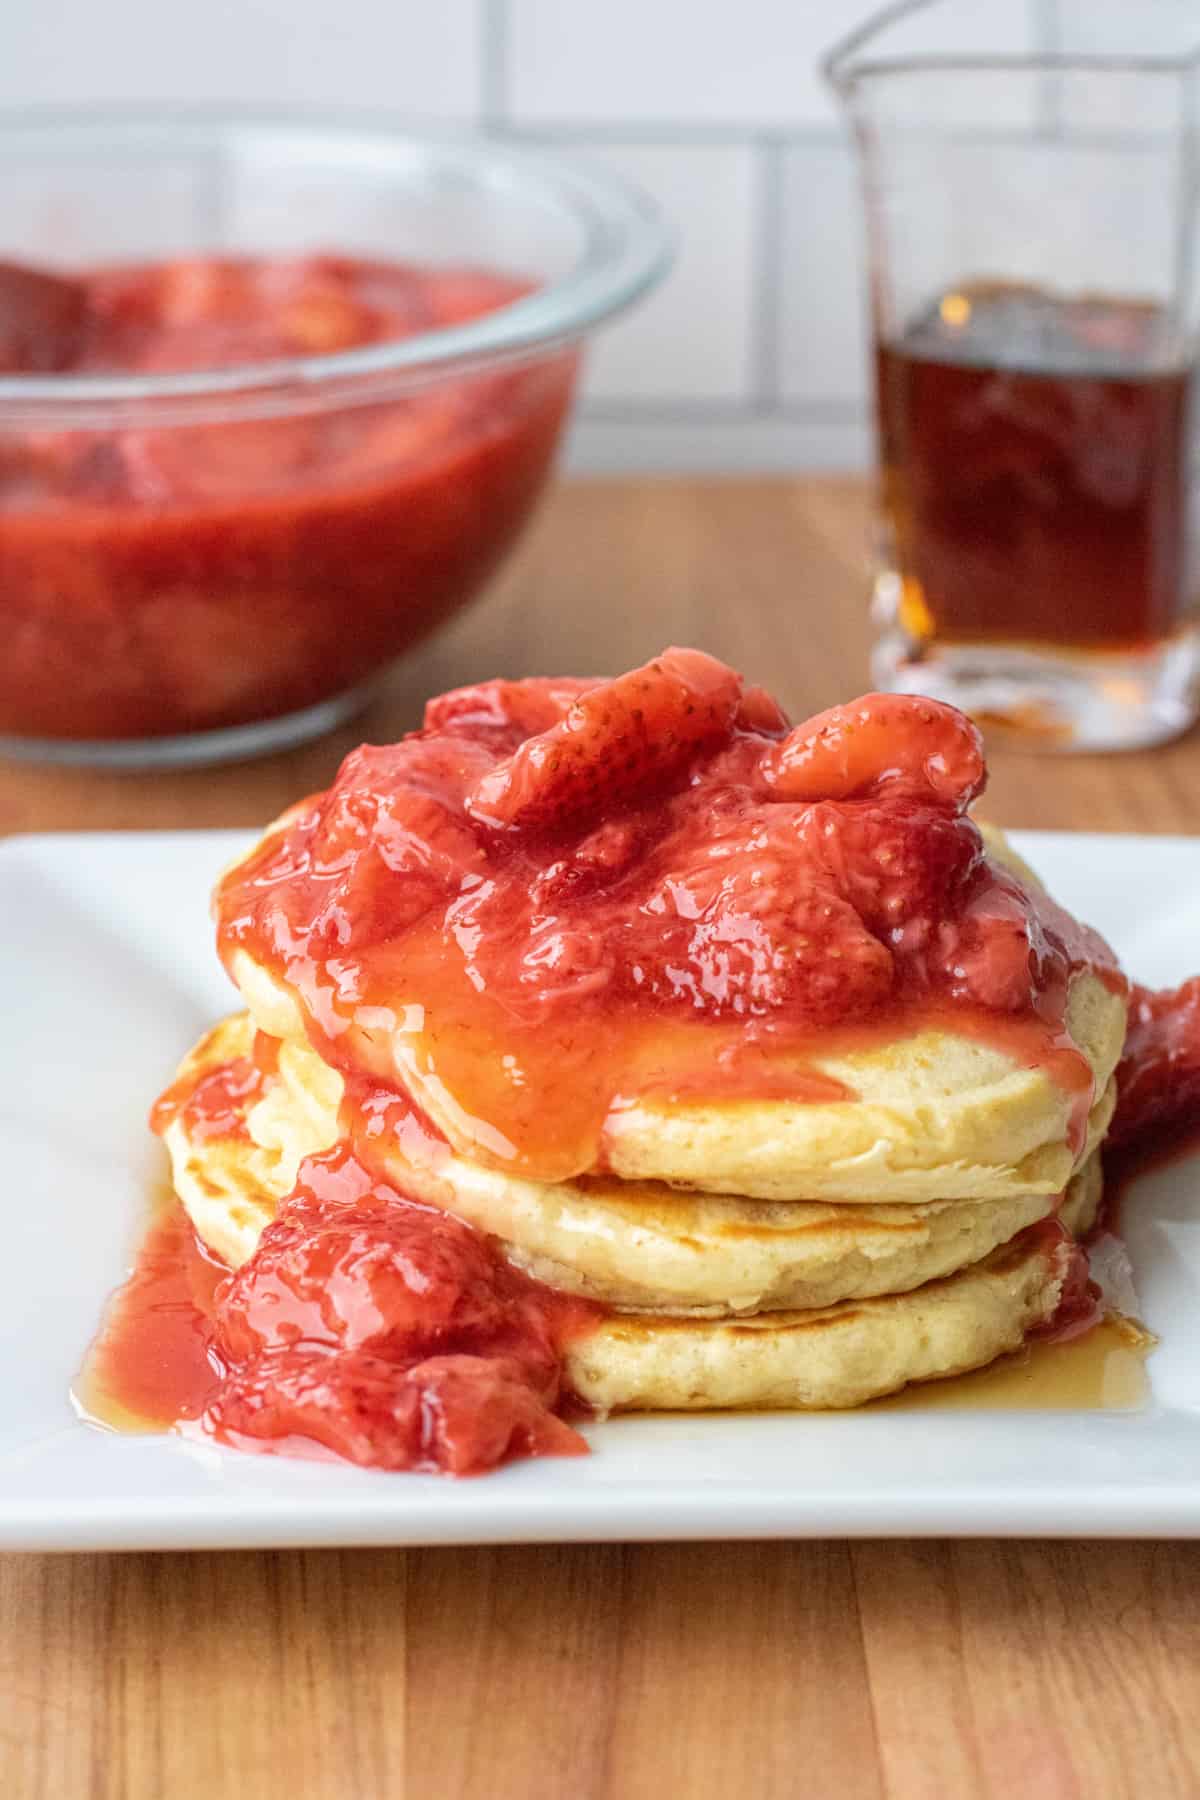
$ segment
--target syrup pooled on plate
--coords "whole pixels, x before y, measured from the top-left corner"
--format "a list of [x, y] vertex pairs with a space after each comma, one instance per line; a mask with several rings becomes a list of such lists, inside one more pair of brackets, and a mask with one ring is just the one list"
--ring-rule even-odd
[[1151, 1395], [1146, 1363], [1158, 1340], [1127, 1310], [1133, 1302], [1131, 1278], [1123, 1246], [1113, 1234], [1110, 1202], [1106, 1194], [1100, 1222], [1080, 1247], [1079, 1258], [1055, 1319], [1029, 1335], [1022, 1349], [979, 1369], [938, 1380], [916, 1384], [875, 1404], [901, 1410], [1136, 1411], [1148, 1406]]
[[1138, 1411], [1148, 1403], [1150, 1391], [1145, 1361], [1156, 1341], [1135, 1320], [1106, 1316], [1083, 1335], [1060, 1343], [1032, 1341], [1013, 1355], [966, 1374], [918, 1384], [871, 1405], [891, 1410]]
[[202, 1247], [181, 1205], [169, 1193], [156, 1199], [129, 1278], [113, 1297], [72, 1391], [77, 1407], [91, 1421], [124, 1431], [153, 1432], [199, 1416], [218, 1382], [210, 1351], [214, 1292], [229, 1272]]

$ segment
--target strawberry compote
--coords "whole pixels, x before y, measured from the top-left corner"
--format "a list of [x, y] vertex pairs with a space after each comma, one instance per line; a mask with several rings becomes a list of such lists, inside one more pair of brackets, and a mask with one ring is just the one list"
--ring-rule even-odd
[[248, 1262], [231, 1274], [204, 1251], [181, 1209], [173, 1208], [152, 1225], [129, 1283], [117, 1294], [76, 1389], [85, 1411], [102, 1422], [145, 1429], [178, 1424], [237, 1447], [297, 1455], [332, 1455], [370, 1467], [473, 1475], [515, 1457], [583, 1454], [585, 1441], [560, 1415], [570, 1397], [563, 1385], [564, 1348], [602, 1316], [601, 1307], [551, 1290], [510, 1267], [488, 1239], [447, 1214], [415, 1203], [370, 1173], [346, 1145], [308, 1160]]
[[1139, 987], [1132, 989], [1125, 1051], [1118, 1070], [1118, 1105], [1109, 1134], [1109, 1144], [1123, 1152], [1153, 1154], [1155, 1150], [1200, 1132], [1200, 977], [1194, 977], [1177, 988], [1158, 992]]
[[614, 1108], [651, 1092], [705, 1099], [846, 1097], [846, 1090], [810, 1066], [814, 1053], [940, 1023], [987, 1036], [1051, 1071], [1071, 1093], [1079, 1131], [1092, 1098], [1090, 1069], [1065, 1028], [1070, 977], [1086, 968], [1117, 989], [1125, 985], [1106, 944], [987, 855], [967, 808], [985, 784], [980, 738], [963, 715], [930, 701], [873, 694], [792, 728], [771, 698], [701, 652], [674, 650], [614, 681], [494, 681], [432, 700], [422, 729], [395, 745], [355, 750], [328, 791], [297, 808], [219, 886], [215, 899], [221, 955], [232, 966], [242, 951], [292, 990], [318, 1052], [348, 1075], [409, 1089], [457, 1147], [483, 1162], [554, 1180], [603, 1166], [605, 1121]]
[[466, 602], [516, 537], [546, 477], [567, 408], [576, 361], [570, 353], [390, 391], [375, 378], [356, 378], [352, 391], [299, 380], [265, 409], [254, 398], [255, 369], [263, 364], [355, 351], [466, 322], [522, 298], [529, 285], [488, 271], [318, 256], [208, 258], [85, 272], [63, 281], [0, 263], [0, 374], [158, 377], [246, 369], [246, 379], [228, 400], [208, 395], [202, 419], [183, 402], [141, 399], [82, 429], [0, 424], [0, 581], [7, 625], [0, 667], [0, 735], [32, 739], [135, 740], [216, 730], [287, 716], [349, 691]]
[[250, 1055], [237, 1057], [199, 1076], [185, 1071], [156, 1101], [150, 1113], [150, 1128], [161, 1135], [176, 1118], [182, 1119], [190, 1141], [201, 1142], [208, 1138], [248, 1140], [246, 1115], [264, 1093], [267, 1080], [278, 1067], [278, 1042], [262, 1033], [256, 1033]]
[[248, 1263], [216, 1290], [213, 1313], [215, 1361], [221, 1378], [204, 1407], [204, 1428], [223, 1441], [277, 1449], [314, 1444], [352, 1461], [383, 1468], [475, 1473], [516, 1455], [573, 1454], [584, 1450], [583, 1440], [552, 1410], [561, 1400], [562, 1344], [601, 1310], [555, 1293], [510, 1268], [486, 1238], [447, 1214], [417, 1205], [374, 1176], [344, 1147], [303, 1163], [297, 1183]]

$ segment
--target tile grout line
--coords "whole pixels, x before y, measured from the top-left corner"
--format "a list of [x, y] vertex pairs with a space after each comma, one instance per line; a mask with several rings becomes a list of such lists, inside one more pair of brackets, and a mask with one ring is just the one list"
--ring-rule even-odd
[[[634, 117], [617, 122], [584, 117], [570, 121], [559, 119], [515, 119], [505, 114], [506, 127], [515, 135], [544, 143], [641, 144], [674, 147], [735, 147], [768, 138], [785, 148], [828, 148], [845, 144], [846, 134], [839, 126], [769, 126], [748, 121], [717, 125], [697, 125], [690, 122]], [[1002, 148], [1026, 143], [1030, 134], [1026, 125], [971, 125], [946, 140]], [[1072, 132], [1072, 142], [1085, 149], [1118, 149], [1129, 143], [1129, 132], [1095, 126]]]
[[[1062, 75], [1047, 69], [1040, 78], [1036, 94], [1036, 127], [1039, 137], [1052, 140], [1062, 137]], [[1051, 56], [1062, 48], [1058, 0], [1033, 0], [1032, 28], [1034, 53], [1041, 56]]]
[[600, 119], [583, 115], [574, 119], [550, 118], [514, 119], [509, 112], [505, 118], [513, 131], [529, 138], [553, 142], [631, 143], [683, 148], [700, 147], [741, 147], [749, 141], [771, 140], [782, 144], [826, 146], [842, 141], [844, 133], [837, 124], [825, 125], [770, 126], [748, 120], [706, 125], [667, 117], [632, 116], [623, 120]]
[[757, 160], [757, 223], [751, 249], [751, 288], [749, 361], [751, 393], [761, 414], [775, 411], [780, 397], [781, 347], [780, 343], [783, 271], [783, 146], [776, 136], [763, 134], [749, 146]]
[[[500, 124], [506, 135], [532, 143], [556, 145], [639, 146], [686, 149], [708, 147], [736, 148], [768, 139], [783, 149], [832, 148], [846, 144], [846, 134], [838, 127], [782, 127], [775, 129], [749, 123], [732, 126], [701, 126], [636, 118], [618, 123], [585, 119], [574, 121], [515, 120], [506, 112]], [[959, 133], [962, 142], [1001, 149], [1028, 142], [1028, 126], [972, 126]], [[1109, 129], [1073, 130], [1071, 143], [1081, 149], [1105, 151], [1127, 147], [1130, 133]]]
[[479, 122], [484, 130], [498, 130], [505, 126], [510, 116], [509, 97], [509, 20], [508, 0], [477, 0], [480, 12]]
[[590, 423], [615, 426], [733, 426], [776, 422], [782, 425], [809, 425], [835, 428], [868, 423], [871, 410], [866, 403], [853, 400], [792, 400], [764, 405], [752, 398], [746, 401], [650, 400], [634, 396], [583, 401], [578, 416]]

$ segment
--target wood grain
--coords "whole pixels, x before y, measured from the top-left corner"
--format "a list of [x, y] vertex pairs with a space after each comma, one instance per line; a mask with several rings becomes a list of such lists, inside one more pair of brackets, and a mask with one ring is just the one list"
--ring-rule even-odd
[[[811, 1543], [204, 1555], [0, 1557], [0, 1800], [211, 1800], [227, 1795], [286, 1800], [611, 1800], [717, 1799], [962, 1800], [1005, 1795], [1040, 1800], [1189, 1800], [1200, 1791], [1200, 1545]], [[416, 722], [425, 693], [500, 672], [619, 670], [673, 641], [698, 642], [774, 686], [798, 715], [866, 687], [865, 494], [853, 481], [583, 484], [558, 491], [507, 573], [483, 602], [397, 672], [365, 718], [323, 743], [235, 769], [147, 777], [0, 767], [0, 831], [257, 824], [326, 780], [353, 741], [389, 738]], [[1195, 737], [1160, 752], [1114, 759], [995, 755], [987, 811], [1002, 823], [1103, 830], [1200, 830], [1200, 744]]]

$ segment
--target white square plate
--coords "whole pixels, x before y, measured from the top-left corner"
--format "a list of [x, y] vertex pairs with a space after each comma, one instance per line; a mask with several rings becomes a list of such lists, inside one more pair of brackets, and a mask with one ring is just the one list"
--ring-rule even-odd
[[[0, 843], [0, 1144], [6, 1237], [0, 1267], [0, 1549], [164, 1548], [851, 1535], [1200, 1536], [1200, 1164], [1182, 1164], [1142, 1181], [1122, 1213], [1144, 1315], [1163, 1341], [1149, 1363], [1153, 1402], [1138, 1413], [959, 1411], [624, 1418], [590, 1428], [591, 1458], [523, 1463], [474, 1482], [385, 1474], [229, 1452], [167, 1436], [118, 1437], [76, 1421], [67, 1394], [108, 1292], [122, 1279], [162, 1153], [145, 1129], [145, 1111], [183, 1051], [233, 1000], [213, 950], [205, 900], [214, 874], [245, 840], [231, 832], [29, 836]], [[1200, 840], [1025, 833], [1016, 839], [1061, 899], [1106, 932], [1136, 977], [1165, 986], [1200, 966]]]

